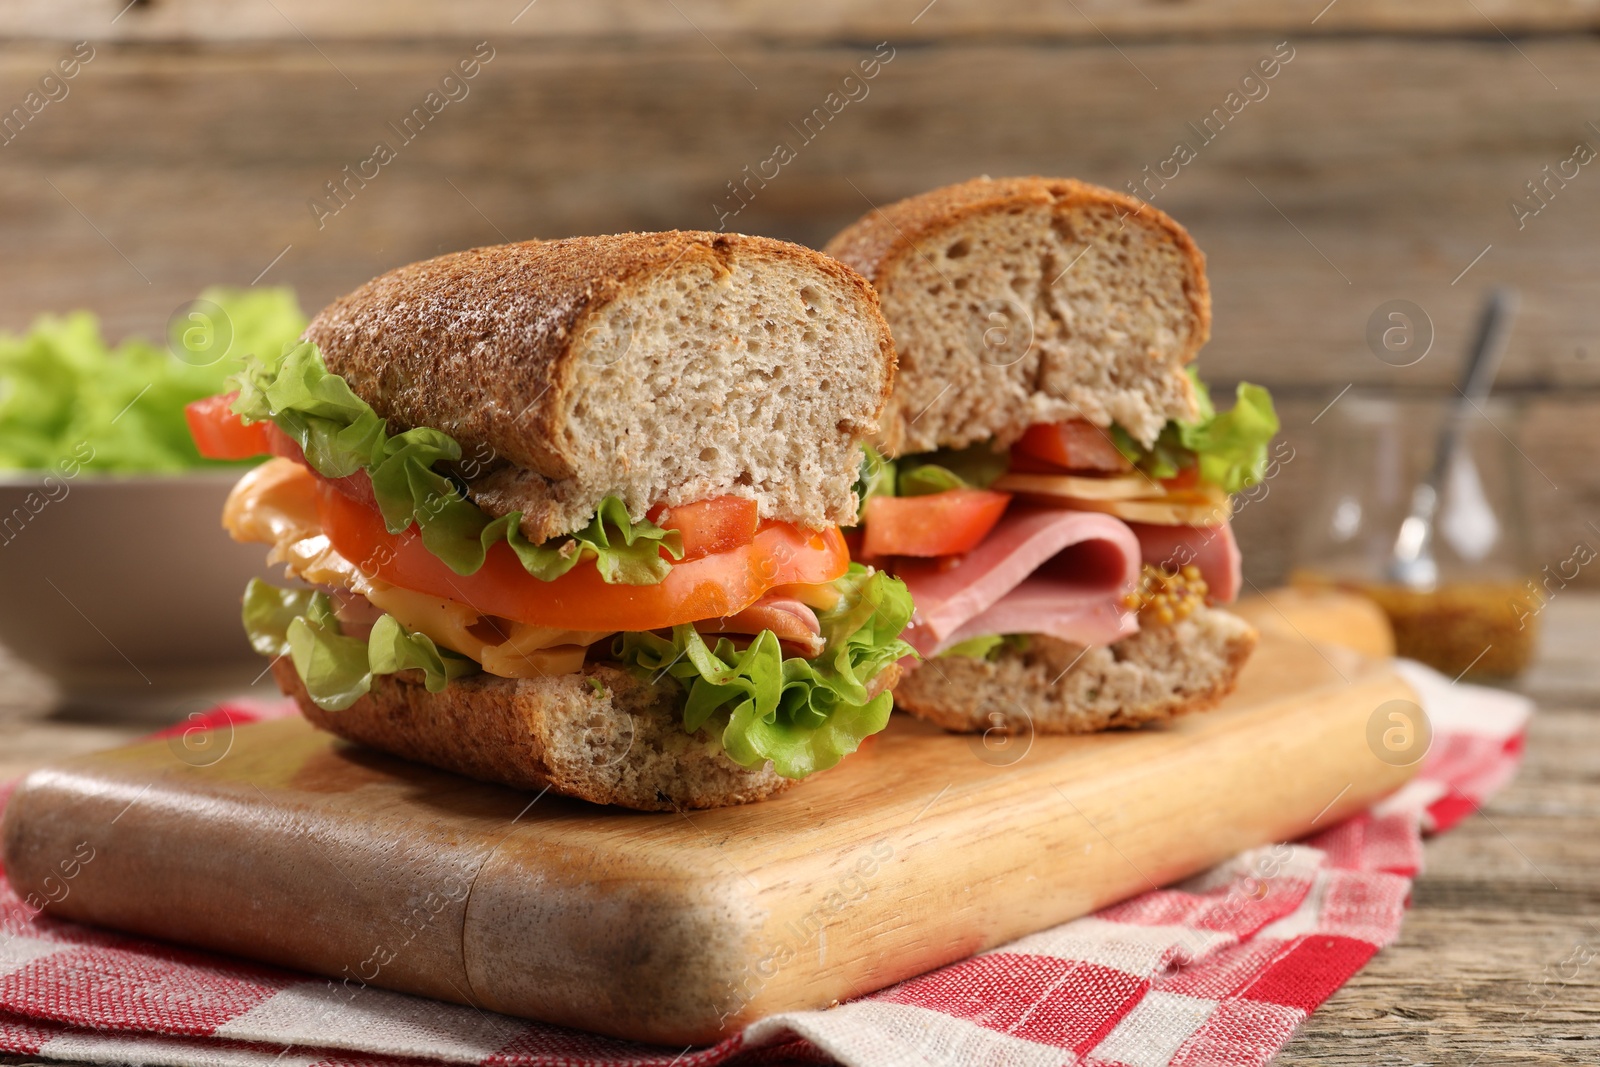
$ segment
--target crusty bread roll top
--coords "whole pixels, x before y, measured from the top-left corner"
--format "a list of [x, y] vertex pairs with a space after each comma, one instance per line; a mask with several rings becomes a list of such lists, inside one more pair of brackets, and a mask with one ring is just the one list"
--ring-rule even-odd
[[760, 237], [679, 231], [521, 242], [446, 255], [391, 271], [332, 304], [314, 319], [304, 336], [318, 345], [327, 364], [397, 430], [430, 426], [455, 436], [469, 456], [494, 456], [490, 471], [469, 483], [469, 496], [492, 516], [520, 509], [524, 534], [537, 542], [584, 526], [607, 495], [620, 497], [636, 519], [657, 503], [680, 504], [725, 494], [755, 499], [763, 516], [816, 527], [853, 520], [860, 440], [873, 430], [890, 388], [895, 352], [874, 291], [860, 275], [831, 258], [790, 243]]
[[1119, 193], [1071, 179], [981, 178], [912, 197], [868, 214], [835, 237], [825, 249], [866, 276], [877, 288], [899, 352], [900, 369], [882, 425], [881, 443], [893, 454], [909, 454], [991, 440], [1008, 446], [1032, 423], [1082, 418], [1102, 427], [1117, 422], [1136, 439], [1150, 445], [1168, 419], [1195, 417], [1195, 395], [1182, 370], [1209, 337], [1211, 310], [1203, 256], [1183, 227], [1156, 208]]

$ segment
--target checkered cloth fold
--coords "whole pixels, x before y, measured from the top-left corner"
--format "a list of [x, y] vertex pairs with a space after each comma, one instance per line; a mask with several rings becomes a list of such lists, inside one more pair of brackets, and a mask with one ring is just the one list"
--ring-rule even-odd
[[[796, 1061], [858, 1065], [1082, 1065], [1086, 1067], [1241, 1067], [1269, 1062], [1309, 1013], [1396, 935], [1421, 858], [1421, 835], [1445, 830], [1469, 814], [1513, 776], [1520, 754], [1530, 702], [1503, 692], [1455, 684], [1416, 664], [1401, 664], [1433, 723], [1433, 744], [1418, 778], [1374, 809], [1300, 842], [1255, 849], [1200, 875], [829, 1010], [791, 1013], [762, 1020], [713, 1048], [654, 1048], [372, 988], [353, 987], [39, 916], [0, 880], [0, 1053], [106, 1063], [257, 1067], [319, 1064], [388, 1065], [422, 1061], [523, 1067], [573, 1065], [686, 1067]], [[217, 721], [250, 721], [275, 711], [229, 706], [212, 713]]]

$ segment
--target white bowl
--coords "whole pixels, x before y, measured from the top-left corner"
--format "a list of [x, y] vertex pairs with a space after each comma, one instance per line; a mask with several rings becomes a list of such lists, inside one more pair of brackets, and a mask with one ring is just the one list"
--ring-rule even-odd
[[248, 646], [240, 620], [241, 594], [251, 576], [274, 577], [265, 564], [265, 545], [234, 543], [220, 527], [221, 508], [239, 471], [207, 471], [180, 475], [58, 477], [34, 474], [0, 474], [0, 645], [54, 682], [67, 705], [96, 707], [168, 704], [203, 692], [249, 691], [265, 664]]

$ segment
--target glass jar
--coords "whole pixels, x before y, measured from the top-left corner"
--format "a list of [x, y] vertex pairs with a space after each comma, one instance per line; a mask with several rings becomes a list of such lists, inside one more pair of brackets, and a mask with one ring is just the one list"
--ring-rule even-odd
[[1512, 677], [1525, 670], [1534, 655], [1539, 598], [1532, 574], [1524, 483], [1531, 466], [1518, 447], [1521, 409], [1501, 399], [1478, 404], [1461, 414], [1456, 449], [1440, 486], [1431, 544], [1439, 575], [1430, 588], [1412, 588], [1394, 581], [1389, 571], [1398, 535], [1412, 508], [1413, 492], [1431, 471], [1445, 419], [1451, 418], [1456, 398], [1410, 399], [1364, 395], [1351, 391], [1318, 418], [1313, 448], [1320, 475], [1317, 494], [1305, 514], [1295, 548], [1291, 582], [1300, 586], [1337, 587], [1364, 593], [1382, 606], [1394, 627], [1397, 654], [1423, 661], [1453, 677]]

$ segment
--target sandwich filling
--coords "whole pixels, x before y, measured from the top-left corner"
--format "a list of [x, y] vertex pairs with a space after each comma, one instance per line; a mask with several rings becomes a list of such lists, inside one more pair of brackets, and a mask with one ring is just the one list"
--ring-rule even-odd
[[290, 659], [312, 699], [326, 711], [343, 710], [367, 694], [378, 675], [408, 672], [436, 693], [467, 674], [530, 678], [583, 671], [589, 663], [609, 662], [657, 681], [671, 678], [685, 690], [683, 726], [692, 733], [710, 726], [731, 758], [747, 767], [771, 760], [776, 773], [793, 779], [831, 766], [888, 723], [898, 661], [913, 651], [899, 636], [911, 618], [911, 601], [903, 582], [853, 562], [838, 527], [811, 529], [760, 517], [750, 499], [720, 497], [632, 516], [616, 498], [606, 498], [584, 528], [535, 544], [522, 535], [518, 513], [489, 517], [466, 497], [460, 444], [441, 431], [419, 426], [391, 436], [383, 420], [325, 365], [315, 345], [300, 343], [274, 362], [251, 360], [237, 380], [239, 392], [190, 405], [189, 421], [196, 440], [217, 458], [275, 455], [239, 481], [224, 510], [224, 525], [236, 540], [261, 542], [303, 587], [281, 588], [253, 580], [244, 597], [244, 623], [258, 653]]
[[1083, 646], [1107, 646], [1148, 627], [1170, 625], [1203, 606], [1234, 601], [1241, 582], [1239, 551], [1231, 529], [1232, 496], [1258, 484], [1268, 475], [1268, 446], [1279, 425], [1268, 393], [1256, 385], [1241, 384], [1233, 409], [1219, 414], [1191, 369], [1201, 415], [1194, 423], [1169, 422], [1149, 444], [1140, 444], [1118, 426], [1101, 427], [1082, 420], [1032, 426], [1008, 451], [984, 444], [911, 456], [892, 462], [871, 451], [863, 465], [859, 490], [864, 500], [858, 557], [888, 569], [907, 584], [917, 609], [906, 639], [922, 656], [961, 655], [992, 658], [1038, 634]]

